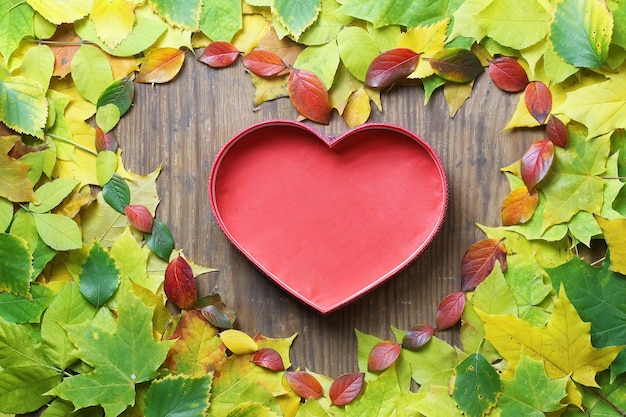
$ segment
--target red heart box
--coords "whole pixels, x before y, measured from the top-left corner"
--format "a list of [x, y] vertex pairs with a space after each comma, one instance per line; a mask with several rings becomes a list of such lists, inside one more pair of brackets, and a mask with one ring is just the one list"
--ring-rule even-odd
[[277, 120], [256, 124], [240, 132], [221, 149], [212, 167], [209, 184], [211, 206], [218, 223], [230, 241], [261, 270], [291, 294], [323, 313], [328, 313], [385, 281], [413, 260], [433, 238], [443, 221], [447, 202], [447, 185], [444, 170], [434, 150], [414, 134], [400, 127], [384, 124], [366, 124], [353, 129], [334, 139], [325, 139], [315, 130], [301, 123]]

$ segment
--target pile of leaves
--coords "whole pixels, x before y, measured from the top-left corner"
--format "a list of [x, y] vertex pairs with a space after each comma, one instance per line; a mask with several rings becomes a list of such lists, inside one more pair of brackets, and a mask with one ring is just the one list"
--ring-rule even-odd
[[[622, 300], [626, 289], [626, 192], [623, 187], [626, 170], [626, 63], [626, 3], [600, 0], [473, 0], [445, 2], [399, 0], [188, 0], [181, 2], [158, 0], [0, 0], [0, 122], [0, 416], [40, 411], [42, 416], [163, 416], [451, 416], [626, 415], [626, 303]], [[197, 59], [212, 67], [226, 66], [241, 58], [255, 87], [255, 104], [287, 96], [303, 118], [327, 124], [335, 110], [351, 127], [367, 121], [373, 104], [381, 108], [380, 94], [388, 89], [417, 84], [428, 98], [442, 88], [452, 116], [471, 94], [473, 80], [486, 70], [496, 86], [520, 98], [507, 128], [545, 128], [546, 138], [533, 144], [519, 161], [503, 169], [512, 189], [502, 205], [502, 226], [480, 226], [486, 237], [469, 248], [461, 263], [461, 289], [442, 299], [434, 326], [422, 323], [408, 330], [393, 329], [397, 340], [383, 340], [357, 331], [359, 372], [330, 377], [291, 366], [288, 353], [294, 338], [251, 337], [233, 328], [235, 316], [216, 294], [197, 297], [194, 277], [211, 270], [191, 263], [177, 250], [168, 226], [154, 217], [159, 200], [155, 186], [159, 170], [143, 176], [125, 170], [113, 129], [132, 104], [135, 83], [161, 83], [173, 80], [186, 60], [200, 50]], [[578, 255], [580, 247], [604, 247], [607, 255], [591, 266]], [[453, 347], [434, 334], [459, 324], [462, 347]], [[166, 299], [180, 309], [167, 308]]]

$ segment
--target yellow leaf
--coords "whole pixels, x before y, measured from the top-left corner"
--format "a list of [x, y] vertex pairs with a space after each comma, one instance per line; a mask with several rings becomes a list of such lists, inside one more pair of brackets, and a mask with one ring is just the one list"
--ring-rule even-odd
[[613, 346], [595, 349], [591, 343], [590, 328], [592, 324], [583, 322], [568, 298], [563, 287], [561, 288], [548, 324], [542, 328], [534, 327], [525, 321], [511, 315], [489, 315], [479, 312], [485, 325], [486, 337], [509, 363], [510, 367], [502, 377], [511, 376], [518, 364], [523, 350], [534, 359], [544, 359], [547, 375], [551, 378], [561, 378], [568, 375], [576, 382], [586, 386], [597, 387], [595, 375], [609, 366], [624, 346]]
[[517, 104], [513, 114], [505, 128], [505, 129], [511, 129], [519, 127], [535, 127], [539, 126], [539, 122], [530, 114], [527, 108], [525, 103], [523, 94], [522, 94]]
[[263, 78], [250, 73], [253, 85], [255, 89], [254, 100], [254, 106], [258, 106], [265, 102], [284, 97], [288, 97], [288, 75], [270, 78]]
[[137, 82], [144, 83], [164, 83], [172, 80], [178, 73], [181, 69], [184, 62], [184, 51], [176, 48], [156, 48], [150, 50], [146, 55], [137, 78]]
[[462, 83], [446, 82], [444, 85], [444, 95], [449, 108], [450, 116], [453, 117], [471, 95], [472, 90], [474, 82], [473, 81], [466, 83]]
[[610, 253], [610, 259], [611, 263], [609, 269], [622, 274], [626, 274], [626, 219], [622, 218], [614, 219], [609, 219], [596, 215], [595, 218], [603, 231]]
[[120, 44], [132, 31], [135, 20], [135, 16], [131, 6], [126, 0], [94, 0], [90, 16], [99, 38], [110, 48], [114, 48]]
[[257, 46], [258, 46], [261, 40], [270, 29], [270, 26], [268, 22], [262, 15], [253, 14], [251, 15], [243, 15], [242, 22], [242, 29], [236, 34], [232, 40], [232, 44], [240, 51], [246, 54], [253, 50]]
[[436, 53], [444, 49], [446, 38], [446, 33], [450, 20], [447, 18], [438, 22], [428, 26], [419, 26], [412, 28], [401, 34], [398, 40], [397, 47], [402, 48], [407, 48], [421, 54], [418, 65], [409, 78], [424, 78], [434, 73], [429, 63], [425, 58], [431, 57]]
[[344, 119], [350, 128], [360, 125], [366, 122], [370, 115], [371, 110], [370, 99], [365, 89], [361, 87], [352, 93], [349, 99], [342, 115]]
[[247, 354], [256, 352], [259, 348], [256, 342], [247, 334], [241, 331], [233, 329], [228, 329], [219, 334], [224, 345], [233, 353], [239, 355]]
[[341, 114], [343, 114], [344, 110], [351, 95], [363, 84], [358, 80], [342, 65], [340, 65], [336, 73], [333, 85], [329, 91], [329, 95], [331, 108], [335, 109]]
[[167, 26], [167, 30], [152, 46], [153, 49], [160, 48], [168, 48], [181, 49], [185, 48], [193, 51], [191, 42], [192, 31], [179, 28], [176, 28], [171, 26]]
[[91, 9], [93, 0], [28, 0], [27, 3], [47, 20], [57, 25], [64, 23], [71, 23], [82, 18], [88, 14]]

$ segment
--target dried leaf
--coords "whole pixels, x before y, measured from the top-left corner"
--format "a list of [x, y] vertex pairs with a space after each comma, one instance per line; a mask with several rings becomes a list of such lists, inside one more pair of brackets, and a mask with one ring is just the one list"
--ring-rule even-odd
[[429, 342], [433, 336], [435, 329], [431, 326], [422, 324], [413, 327], [408, 331], [406, 333], [403, 338], [402, 345], [403, 348], [414, 351], [419, 349]]
[[332, 405], [339, 406], [344, 406], [354, 401], [358, 397], [362, 390], [364, 385], [365, 373], [348, 373], [340, 376], [332, 383], [329, 391], [329, 395]]
[[249, 336], [245, 333], [241, 331], [233, 329], [228, 329], [223, 331], [219, 334], [222, 342], [231, 352], [237, 355], [243, 355], [253, 353], [259, 350], [258, 344]]
[[251, 362], [257, 365], [270, 370], [275, 371], [284, 371], [285, 367], [282, 358], [278, 352], [272, 348], [266, 347], [258, 350], [252, 357]]
[[539, 197], [537, 192], [530, 193], [525, 186], [520, 186], [513, 190], [505, 199], [502, 204], [502, 221], [504, 226], [508, 226], [512, 225], [525, 223], [532, 218], [539, 201]]
[[240, 51], [233, 45], [228, 42], [222, 41], [217, 41], [209, 44], [204, 50], [202, 54], [198, 59], [201, 62], [213, 68], [219, 68], [226, 67], [234, 63], [237, 59], [240, 53]]
[[526, 72], [516, 59], [504, 56], [497, 58], [489, 63], [489, 74], [491, 79], [497, 87], [504, 91], [511, 92], [519, 92], [524, 91], [529, 82]]
[[546, 85], [540, 81], [531, 81], [526, 87], [524, 91], [524, 99], [526, 107], [532, 116], [541, 124], [545, 123], [552, 109], [552, 94]]
[[167, 297], [173, 304], [182, 309], [191, 309], [195, 307], [197, 298], [197, 293], [195, 279], [193, 271], [188, 262], [182, 256], [178, 256], [168, 263], [165, 273], [164, 284], [164, 290]]
[[463, 83], [471, 81], [484, 71], [481, 63], [477, 56], [469, 50], [458, 48], [449, 48], [442, 51], [432, 56], [429, 60], [430, 64], [436, 75], [448, 81]]
[[279, 56], [271, 52], [257, 49], [251, 52], [242, 58], [243, 65], [254, 74], [261, 77], [273, 77], [279, 74], [287, 68], [285, 64]]
[[184, 62], [185, 54], [182, 49], [172, 48], [158, 48], [150, 50], [146, 55], [143, 61], [139, 72], [137, 76], [137, 82], [142, 83], [163, 83], [171, 81], [180, 71]]
[[323, 389], [319, 381], [310, 373], [302, 371], [287, 371], [285, 375], [289, 384], [297, 395], [306, 400], [310, 398], [317, 399], [321, 398], [323, 395]]
[[546, 125], [546, 132], [550, 140], [556, 145], [564, 148], [567, 144], [568, 135], [567, 128], [563, 122], [557, 117], [551, 114]]
[[401, 345], [395, 342], [389, 341], [381, 341], [374, 346], [370, 352], [368, 358], [368, 370], [372, 372], [381, 371], [386, 369], [392, 365], [397, 359], [401, 350]]
[[365, 85], [372, 87], [387, 87], [392, 85], [398, 81], [405, 78], [413, 72], [417, 66], [420, 55], [412, 50], [407, 48], [398, 48], [386, 51], [376, 57], [368, 67], [365, 81]]
[[309, 71], [296, 69], [294, 68], [291, 72], [289, 78], [289, 96], [291, 101], [298, 112], [303, 116], [315, 122], [328, 125], [330, 121], [331, 111], [328, 92], [322, 81], [313, 73]]
[[461, 317], [466, 301], [465, 292], [460, 291], [449, 294], [443, 298], [438, 307], [436, 319], [437, 330], [444, 330], [457, 324]]
[[502, 240], [492, 239], [484, 239], [470, 246], [464, 255], [462, 260], [461, 267], [462, 291], [471, 291], [491, 273], [496, 262], [499, 261], [503, 273], [506, 269], [506, 249]]
[[151, 212], [143, 205], [129, 204], [124, 207], [124, 211], [130, 222], [133, 227], [142, 232], [146, 233], [150, 233], [152, 229], [153, 223], [153, 216]]
[[552, 164], [554, 157], [554, 146], [553, 142], [547, 139], [533, 142], [521, 159], [521, 177], [530, 192], [534, 192], [536, 186], [547, 174]]

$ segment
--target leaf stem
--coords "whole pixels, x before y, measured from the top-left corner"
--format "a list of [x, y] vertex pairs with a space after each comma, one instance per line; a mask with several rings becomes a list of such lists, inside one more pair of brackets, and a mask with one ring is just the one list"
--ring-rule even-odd
[[626, 412], [622, 410], [618, 407], [605, 396], [600, 392], [598, 390], [592, 389], [590, 388], [589, 390], [610, 406], [623, 417], [626, 417]]
[[81, 41], [54, 41], [50, 40], [34, 39], [30, 39], [31, 42], [34, 42], [40, 44], [45, 44], [63, 46], [79, 46], [87, 44], [95, 44], [92, 42], [83, 40]]
[[89, 153], [95, 156], [97, 156], [98, 153], [94, 150], [89, 148], [74, 141], [70, 139], [48, 133], [47, 136], [48, 136], [56, 140], [70, 144], [76, 147], [77, 148]]
[[589, 264], [592, 266], [595, 266], [599, 264], [600, 264], [606, 260], [606, 257], [603, 257]]

